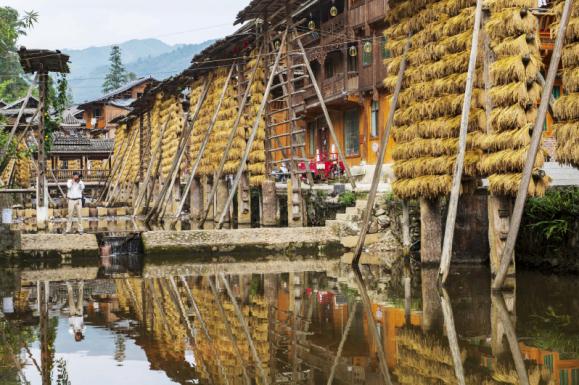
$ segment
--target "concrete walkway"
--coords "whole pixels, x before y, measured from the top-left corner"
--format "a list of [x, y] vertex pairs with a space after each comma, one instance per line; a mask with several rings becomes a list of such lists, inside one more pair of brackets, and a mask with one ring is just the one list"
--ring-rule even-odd
[[172, 231], [149, 231], [142, 234], [144, 250], [147, 256], [154, 255], [171, 258], [177, 256], [190, 257], [195, 256], [199, 262], [217, 255], [233, 255], [251, 258], [257, 255], [269, 255], [277, 253], [291, 255], [297, 254], [301, 255], [336, 254], [340, 253], [342, 248], [339, 238], [326, 227], [315, 227], [301, 228], [272, 228], [221, 230], [193, 230], [176, 232]]
[[42, 233], [36, 234], [21, 234], [20, 239], [20, 245], [16, 253], [24, 256], [39, 257], [60, 257], [64, 254], [73, 257], [98, 257], [98, 244], [95, 234], [64, 234]]

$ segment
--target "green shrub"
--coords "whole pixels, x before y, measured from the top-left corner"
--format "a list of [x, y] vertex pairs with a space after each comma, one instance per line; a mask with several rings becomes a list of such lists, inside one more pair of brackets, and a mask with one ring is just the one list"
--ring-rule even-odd
[[349, 191], [347, 191], [339, 195], [338, 200], [339, 203], [344, 205], [347, 206], [354, 206], [354, 205], [356, 201], [356, 196], [355, 192]]

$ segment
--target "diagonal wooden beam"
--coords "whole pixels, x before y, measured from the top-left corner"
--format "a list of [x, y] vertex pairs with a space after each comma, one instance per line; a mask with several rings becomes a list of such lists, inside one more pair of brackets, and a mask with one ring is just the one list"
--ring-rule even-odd
[[570, 17], [573, 4], [573, 0], [566, 0], [564, 6], [558, 31], [554, 49], [552, 55], [535, 123], [532, 134], [530, 147], [528, 153], [515, 203], [509, 231], [501, 259], [499, 268], [496, 276], [493, 282], [493, 289], [497, 290], [503, 287], [509, 265], [514, 256], [514, 250], [520, 226], [529, 186], [535, 161], [540, 144], [546, 113], [549, 106], [550, 97], [557, 72], [564, 42], [565, 34]]
[[441, 304], [443, 315], [445, 328], [453, 361], [456, 379], [459, 385], [465, 385], [465, 381], [464, 368], [462, 362], [455, 325], [450, 299], [445, 289], [442, 286], [441, 291]]
[[313, 86], [319, 101], [327, 123], [332, 139], [336, 145], [338, 151], [338, 155], [340, 160], [343, 164], [348, 178], [353, 189], [355, 189], [356, 185], [351, 173], [350, 169], [335, 131], [326, 105], [324, 100], [323, 95], [320, 90], [314, 73], [312, 69], [308, 58], [306, 52], [300, 39], [298, 37], [296, 40], [299, 47], [304, 60], [305, 65], [309, 74]]
[[[219, 166], [215, 175], [214, 180], [217, 181], [221, 178], [225, 164], [237, 133], [238, 126], [243, 115], [246, 104], [250, 94], [250, 89], [254, 81], [259, 65], [263, 50], [263, 44], [261, 44], [258, 55], [257, 55], [255, 67], [253, 69], [249, 79], [233, 126], [230, 132], [223, 156], [220, 161]], [[213, 183], [212, 188], [207, 200], [207, 207], [205, 208], [198, 224], [198, 228], [202, 229], [212, 205], [218, 187], [218, 183]]]
[[246, 163], [258, 129], [260, 121], [266, 105], [281, 57], [282, 51], [281, 47], [283, 47], [288, 33], [287, 28], [283, 35], [279, 50], [278, 50], [262, 100], [253, 124], [252, 131], [247, 141], [245, 151], [241, 160], [239, 168], [232, 185], [230, 193], [222, 211], [217, 228], [221, 229], [227, 213], [235, 195], [243, 172], [246, 166]]
[[[187, 196], [189, 192], [197, 171], [199, 165], [202, 159], [211, 135], [213, 129], [218, 117], [221, 107], [224, 98], [235, 67], [236, 63], [232, 63], [226, 82], [224, 84], [220, 98], [216, 107], [212, 118], [208, 127], [196, 158], [193, 165], [183, 193], [183, 197]], [[185, 203], [185, 199], [182, 199], [175, 214], [174, 220], [178, 219]]]
[[265, 374], [263, 366], [256, 349], [253, 340], [252, 336], [246, 321], [237, 302], [228, 282], [223, 273], [219, 273], [220, 278], [224, 285], [232, 303], [239, 322], [247, 338], [250, 349], [252, 355], [259, 372], [264, 385], [269, 385], [270, 382]]
[[392, 385], [392, 383], [384, 352], [384, 349], [380, 335], [377, 329], [376, 323], [374, 321], [374, 316], [372, 312], [371, 302], [361, 273], [358, 266], [353, 266], [354, 275], [366, 314], [368, 321], [371, 334], [377, 347], [377, 352], [379, 360], [379, 366], [383, 376], [384, 384], [388, 385]]
[[335, 376], [335, 372], [339, 363], [342, 354], [343, 348], [347, 339], [357, 308], [358, 303], [354, 302], [348, 318], [343, 335], [342, 335], [333, 364], [331, 368], [329, 377], [326, 385], [332, 385]]
[[400, 93], [407, 64], [407, 55], [411, 45], [411, 36], [409, 36], [405, 45], [404, 52], [397, 76], [397, 81], [389, 108], [389, 113], [385, 129], [381, 139], [380, 150], [377, 161], [368, 198], [365, 212], [363, 214], [363, 219], [362, 228], [354, 252], [352, 264], [356, 266], [359, 262], [365, 240], [370, 224], [371, 217], [379, 183], [382, 172], [382, 168], [391, 131], [394, 121], [394, 117], [397, 105], [398, 99]]
[[186, 147], [190, 140], [192, 129], [207, 95], [210, 84], [212, 80], [212, 74], [206, 79], [202, 93], [198, 101], [191, 121], [189, 121], [190, 111], [187, 112], [184, 123], [185, 128], [182, 133], [178, 149], [175, 153], [170, 171], [163, 182], [163, 187], [152, 207], [152, 210], [149, 211], [145, 219], [145, 223], [148, 223], [151, 219], [156, 218], [162, 205], [166, 204], [166, 200], [165, 198], [171, 190], [175, 182], [179, 165], [181, 164], [185, 151]]

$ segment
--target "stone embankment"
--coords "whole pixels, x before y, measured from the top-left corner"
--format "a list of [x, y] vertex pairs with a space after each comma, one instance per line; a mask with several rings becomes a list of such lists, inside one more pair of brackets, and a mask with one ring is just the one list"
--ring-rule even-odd
[[39, 258], [67, 258], [98, 257], [98, 246], [97, 239], [95, 234], [64, 234], [42, 233], [36, 234], [20, 234], [20, 243], [15, 251], [20, 257]]
[[142, 233], [143, 246], [146, 255], [162, 257], [167, 256], [173, 258], [181, 256], [188, 257], [195, 255], [201, 262], [204, 258], [209, 261], [214, 257], [221, 255], [225, 255], [248, 258], [278, 253], [286, 255], [305, 255], [313, 257], [320, 255], [340, 255], [343, 250], [338, 236], [325, 227], [308, 227], [306, 228], [266, 228], [252, 229], [218, 230], [158, 231], [150, 231]]

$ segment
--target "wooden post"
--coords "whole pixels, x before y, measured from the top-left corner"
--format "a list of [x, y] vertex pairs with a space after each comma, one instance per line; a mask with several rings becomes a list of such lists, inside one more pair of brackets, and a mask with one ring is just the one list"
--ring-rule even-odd
[[357, 265], [353, 265], [353, 269], [354, 276], [363, 305], [369, 325], [370, 332], [376, 346], [377, 353], [379, 360], [379, 366], [383, 376], [384, 384], [388, 385], [392, 385], [392, 384], [381, 338], [375, 322], [370, 299], [361, 273]]
[[304, 61], [306, 67], [313, 86], [318, 98], [327, 123], [333, 140], [336, 145], [338, 152], [339, 159], [344, 165], [345, 170], [348, 178], [351, 184], [353, 189], [355, 190], [356, 186], [355, 182], [351, 174], [350, 169], [343, 152], [339, 141], [336, 134], [328, 111], [322, 94], [317, 83], [317, 81], [306, 54], [300, 39], [296, 39], [302, 54]]
[[527, 371], [514, 328], [511, 322], [509, 314], [507, 310], [506, 305], [501, 293], [492, 293], [491, 296], [493, 307], [496, 311], [498, 315], [508, 342], [519, 379], [519, 383], [522, 385], [529, 385], [529, 380]]
[[430, 265], [434, 264], [438, 265], [440, 262], [442, 234], [441, 209], [440, 204], [440, 199], [432, 199], [420, 198], [420, 209], [421, 241], [421, 247], [420, 251], [421, 261], [422, 265]]
[[454, 235], [458, 204], [461, 186], [467, 142], [467, 135], [469, 118], [476, 66], [476, 62], [478, 53], [478, 44], [481, 25], [483, 0], [477, 0], [475, 13], [473, 34], [471, 42], [471, 47], [462, 112], [458, 148], [458, 153], [454, 169], [452, 185], [447, 215], [442, 252], [440, 267], [440, 273], [443, 284], [446, 280], [449, 272], [452, 252], [453, 239]]
[[[217, 227], [221, 228], [226, 214], [232, 201], [239, 183], [242, 174], [245, 168], [248, 157], [259, 126], [260, 121], [266, 105], [271, 89], [272, 84], [280, 61], [282, 50], [280, 49], [277, 54], [261, 103], [255, 118], [251, 133], [247, 141], [245, 151], [241, 161], [240, 166], [233, 182], [229, 196], [226, 203]], [[283, 35], [280, 47], [284, 45], [288, 32], [287, 28]]]
[[48, 189], [46, 175], [46, 160], [45, 137], [45, 120], [48, 113], [47, 107], [48, 72], [39, 72], [39, 109], [40, 113], [39, 122], [38, 155], [37, 196], [36, 198], [37, 204], [36, 210], [37, 218], [37, 224], [38, 228], [44, 228], [48, 219]]
[[202, 185], [199, 178], [194, 178], [192, 182], [192, 186], [190, 190], [190, 220], [194, 221], [198, 221], [203, 212], [203, 190]]
[[[214, 181], [212, 176], [205, 175], [201, 178], [202, 182], [202, 205], [203, 213], [206, 207], [213, 207], [213, 203], [209, 201], [209, 196], [208, 192], [213, 189]], [[210, 221], [214, 221], [215, 214], [214, 210], [209, 210], [211, 211], [207, 211], [207, 217]]]
[[493, 289], [497, 290], [502, 288], [504, 283], [509, 265], [514, 256], [514, 250], [526, 200], [530, 181], [537, 153], [539, 149], [542, 134], [543, 126], [548, 107], [553, 86], [557, 73], [565, 36], [566, 29], [571, 15], [571, 11], [573, 0], [566, 0], [565, 2], [557, 36], [549, 67], [545, 84], [543, 90], [536, 121], [533, 130], [530, 147], [527, 156], [520, 185], [515, 202], [511, 225], [501, 259], [499, 269], [493, 283]]
[[401, 220], [402, 230], [402, 237], [404, 252], [405, 255], [409, 255], [411, 243], [410, 226], [410, 218], [409, 205], [407, 200], [402, 200], [402, 216]]
[[278, 225], [278, 205], [276, 191], [276, 185], [274, 181], [270, 180], [266, 180], [262, 185], [262, 209], [261, 222], [262, 226], [269, 227], [273, 227]]
[[351, 306], [352, 308], [349, 314], [347, 322], [341, 338], [333, 364], [331, 368], [329, 377], [328, 378], [327, 385], [332, 385], [334, 380], [335, 372], [342, 354], [343, 348], [347, 339], [357, 308], [358, 303], [354, 302]]
[[[214, 177], [214, 188], [216, 187], [217, 192], [215, 198], [215, 209], [216, 215], [220, 215], [221, 213], [225, 214], [224, 222], [231, 223], [231, 216], [229, 210], [225, 211], [224, 204], [227, 198], [228, 194], [228, 185], [227, 181], [223, 178], [216, 180]], [[211, 204], [210, 200], [207, 205]]]
[[382, 171], [382, 167], [384, 160], [391, 129], [394, 121], [394, 117], [398, 99], [402, 86], [403, 78], [407, 63], [407, 56], [411, 43], [410, 35], [406, 42], [402, 60], [399, 68], [397, 80], [395, 88], [389, 108], [389, 113], [385, 129], [381, 139], [380, 150], [375, 168], [370, 191], [368, 197], [366, 209], [363, 215], [362, 227], [360, 233], [354, 252], [352, 264], [358, 264], [360, 259], [365, 240], [371, 221], [373, 208]]
[[432, 332], [439, 333], [443, 325], [444, 316], [443, 318], [440, 298], [438, 292], [438, 268], [431, 266], [420, 269], [421, 279], [422, 303], [422, 330], [427, 333]]
[[242, 176], [239, 187], [237, 193], [238, 206], [237, 215], [237, 224], [243, 227], [251, 225], [251, 193], [248, 174], [244, 173]]
[[461, 355], [452, 309], [449, 296], [444, 288], [441, 288], [442, 294], [440, 299], [443, 314], [446, 333], [453, 362], [456, 377], [459, 385], [465, 385], [465, 381], [464, 368], [462, 362]]
[[[222, 175], [224, 167], [235, 138], [237, 134], [237, 130], [244, 112], [245, 107], [250, 94], [250, 89], [254, 81], [259, 65], [259, 61], [261, 58], [264, 45], [262, 44], [256, 59], [256, 64], [253, 69], [246, 87], [243, 97], [239, 106], [237, 115], [228, 137], [228, 140], [225, 149], [215, 176], [216, 179], [220, 179]], [[209, 204], [203, 212], [198, 225], [198, 228], [202, 229], [205, 221], [207, 218], [208, 213], [211, 207], [211, 203], [216, 193], [217, 184], [215, 184], [209, 194]]]

